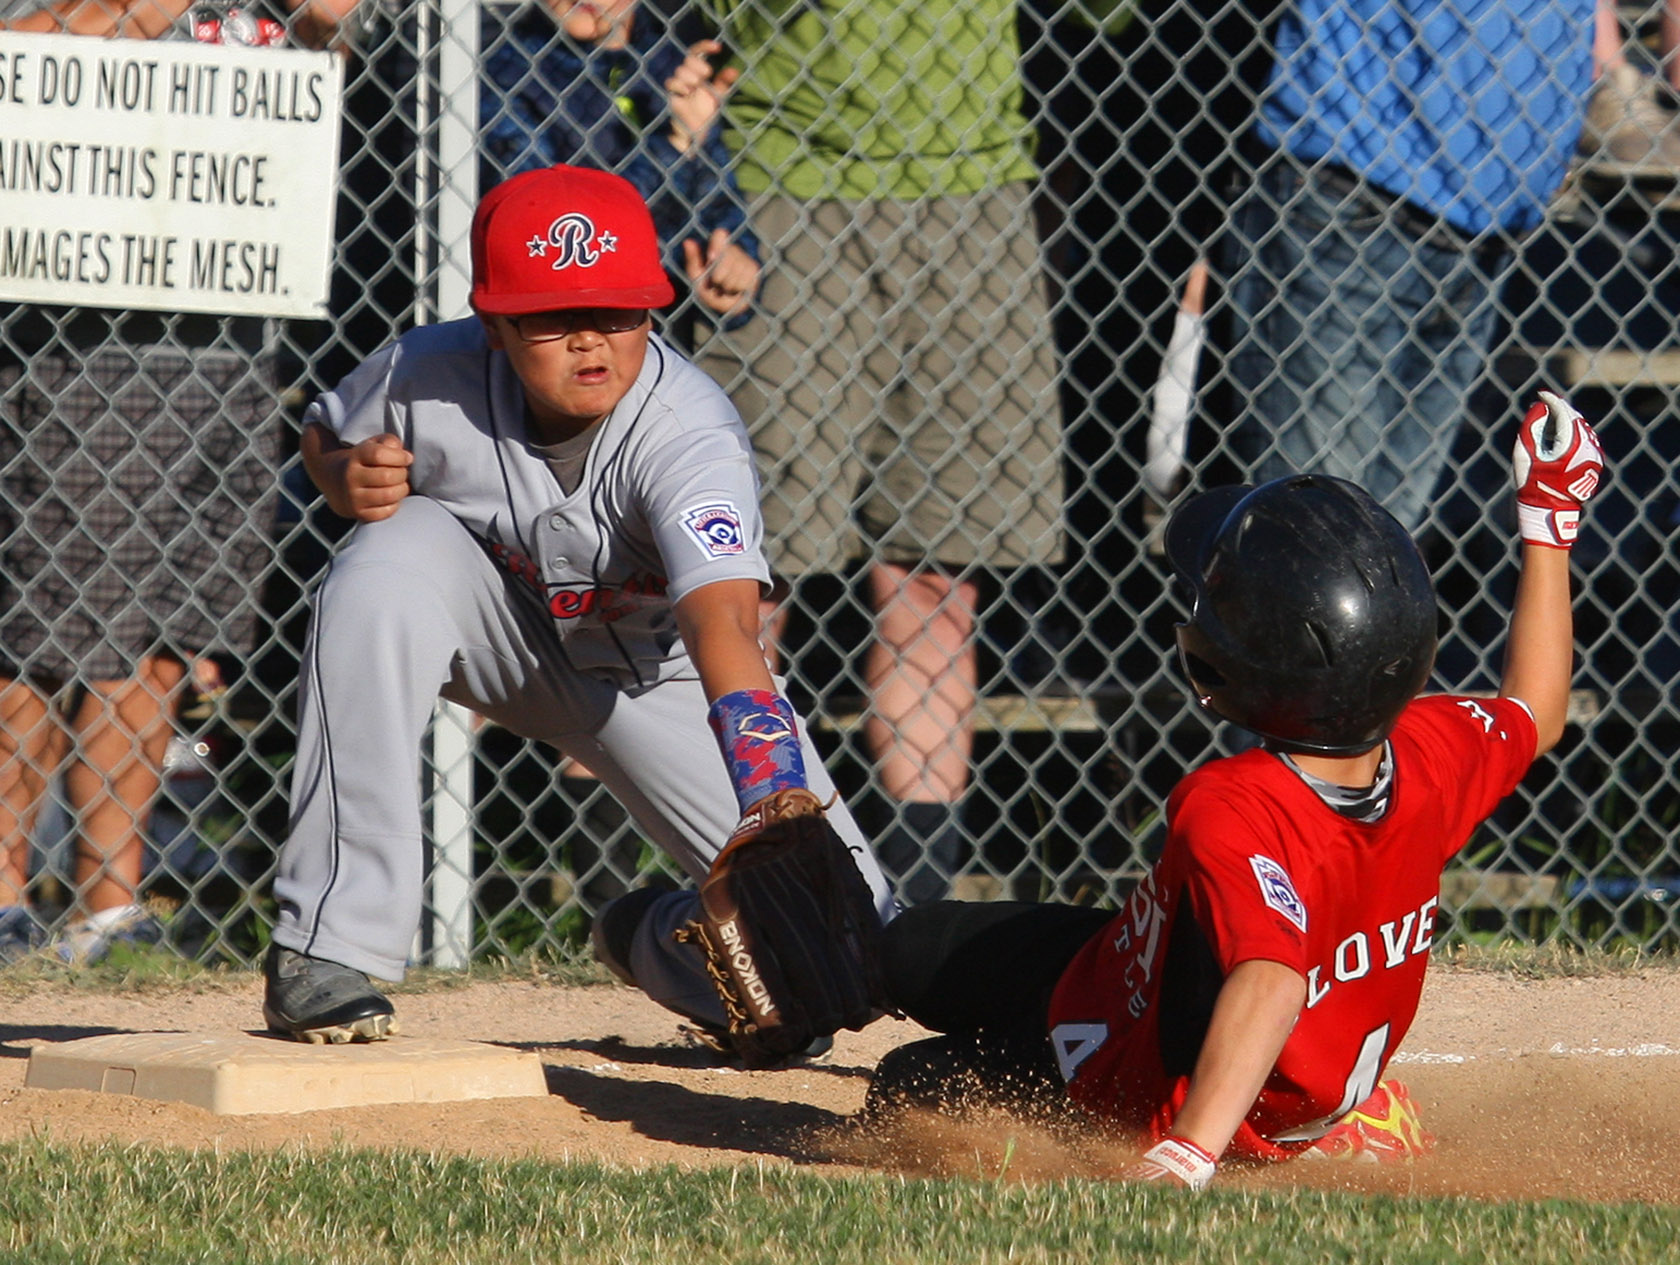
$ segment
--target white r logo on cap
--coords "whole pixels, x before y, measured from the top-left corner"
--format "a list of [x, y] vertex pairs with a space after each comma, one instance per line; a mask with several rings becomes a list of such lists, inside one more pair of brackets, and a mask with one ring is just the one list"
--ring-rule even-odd
[[558, 256], [551, 265], [554, 270], [560, 270], [573, 264], [588, 268], [599, 261], [602, 252], [595, 247], [596, 228], [588, 217], [579, 213], [567, 213], [554, 221], [548, 232], [548, 243], [557, 248]]

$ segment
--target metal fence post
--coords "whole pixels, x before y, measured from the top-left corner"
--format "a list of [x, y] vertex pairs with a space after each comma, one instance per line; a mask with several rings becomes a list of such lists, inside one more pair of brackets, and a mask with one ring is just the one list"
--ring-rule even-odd
[[[436, 146], [422, 147], [421, 188], [435, 189], [431, 242], [422, 234], [417, 247], [423, 259], [433, 249], [437, 260], [435, 319], [452, 320], [468, 314], [470, 225], [476, 194], [477, 65], [479, 52], [478, 6], [470, 0], [437, 0], [436, 44], [421, 61], [434, 69], [436, 94], [422, 93], [421, 109], [434, 115], [429, 120], [422, 114], [422, 135], [431, 130]], [[416, 945], [416, 956], [438, 968], [462, 968], [470, 960], [473, 944], [472, 908], [473, 868], [473, 720], [468, 710], [440, 701], [433, 713], [430, 748], [432, 757], [427, 771], [430, 813], [429, 945]]]

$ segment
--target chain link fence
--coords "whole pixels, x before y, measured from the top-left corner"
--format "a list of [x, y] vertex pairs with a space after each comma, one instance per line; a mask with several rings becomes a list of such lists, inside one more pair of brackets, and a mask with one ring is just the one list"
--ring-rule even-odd
[[[1275, 362], [1245, 381], [1230, 314], [1241, 274], [1257, 287], [1254, 311], [1277, 303], [1286, 278], [1266, 274], [1254, 241], [1232, 244], [1233, 208], [1272, 196], [1260, 103], [1270, 89], [1272, 43], [1290, 8], [1200, 0], [1142, 0], [1132, 15], [1083, 0], [890, 6], [847, 0], [744, 4], [722, 19], [645, 0], [637, 20], [669, 19], [681, 40], [720, 36], [746, 90], [756, 72], [735, 41], [743, 22], [823, 22], [863, 73], [870, 58], [915, 60], [911, 39], [956, 63], [1005, 49], [1017, 67], [987, 104], [1031, 134], [1038, 171], [1031, 204], [1056, 353], [1062, 441], [1064, 559], [1038, 567], [955, 566], [978, 594], [969, 775], [956, 815], [960, 851], [940, 855], [941, 882], [961, 897], [1112, 902], [1155, 856], [1167, 793], [1185, 770], [1234, 743], [1189, 701], [1171, 654], [1175, 610], [1158, 539], [1163, 517], [1187, 491], [1240, 479], [1281, 440], [1245, 452], [1236, 421], [1277, 378]], [[1680, 670], [1679, 476], [1680, 312], [1680, 179], [1672, 114], [1664, 115], [1662, 8], [1617, 13], [1647, 126], [1670, 130], [1644, 146], [1593, 133], [1535, 227], [1513, 235], [1511, 264], [1487, 288], [1486, 355], [1476, 357], [1463, 406], [1436, 407], [1429, 384], [1396, 377], [1385, 395], [1349, 383], [1374, 448], [1393, 441], [1423, 405], [1448, 449], [1437, 479], [1427, 454], [1411, 453], [1396, 487], [1416, 498], [1415, 528], [1438, 580], [1444, 622], [1438, 688], [1493, 691], [1515, 578], [1507, 458], [1518, 407], [1544, 385], [1568, 394], [1599, 425], [1613, 472], [1575, 547], [1579, 668], [1568, 736], [1473, 839], [1447, 877], [1440, 924], [1446, 935], [1670, 948], [1680, 932], [1676, 678]], [[365, 0], [339, 34], [348, 69], [331, 320], [267, 322], [261, 337], [281, 400], [273, 561], [248, 595], [261, 611], [252, 647], [214, 652], [228, 689], [185, 692], [147, 831], [144, 892], [172, 906], [171, 940], [202, 960], [254, 961], [267, 937], [275, 856], [285, 834], [296, 681], [311, 588], [346, 528], [313, 494], [296, 459], [298, 420], [306, 403], [401, 329], [466, 313], [467, 223], [481, 178], [483, 67], [527, 5]], [[441, 708], [425, 758], [432, 874], [415, 960], [455, 966], [479, 955], [537, 953], [578, 938], [599, 906], [665, 864], [599, 785], [546, 750]], [[795, 703], [808, 716], [843, 791], [871, 832], [887, 832], [905, 811], [881, 775], [864, 651], [872, 635], [867, 556], [840, 573], [811, 571], [791, 583], [777, 642]], [[44, 917], [64, 917], [77, 876], [69, 857], [79, 824], [60, 790], [34, 823], [27, 892]], [[1512, 19], [1590, 40], [1590, 4], [1509, 5]], [[1293, 337], [1313, 343], [1331, 323], [1351, 327], [1357, 353], [1363, 313], [1344, 309], [1304, 323]], [[1426, 303], [1400, 338], [1430, 359], [1457, 354], [1428, 344]], [[737, 119], [731, 147], [751, 149], [759, 125]], [[1421, 250], [1441, 248], [1426, 223], [1408, 228]], [[8, 359], [31, 353], [8, 332]], [[885, 21], [915, 9], [924, 23]], [[958, 363], [976, 348], [942, 347]]]

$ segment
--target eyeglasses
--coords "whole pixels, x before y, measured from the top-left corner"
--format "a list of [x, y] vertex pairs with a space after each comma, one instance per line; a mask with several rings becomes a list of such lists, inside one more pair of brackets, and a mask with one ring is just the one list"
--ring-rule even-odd
[[622, 333], [639, 328], [648, 318], [648, 309], [606, 308], [578, 308], [538, 312], [506, 317], [523, 342], [540, 343], [557, 340], [586, 328], [605, 334]]

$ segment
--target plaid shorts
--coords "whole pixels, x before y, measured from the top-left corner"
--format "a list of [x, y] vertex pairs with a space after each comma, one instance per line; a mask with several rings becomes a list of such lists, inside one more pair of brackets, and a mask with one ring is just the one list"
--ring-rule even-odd
[[281, 417], [278, 397], [266, 366], [239, 352], [142, 345], [73, 355], [61, 348], [0, 370], [0, 662], [8, 675], [47, 680], [109, 681], [132, 676], [141, 656], [168, 651], [186, 659], [210, 649], [243, 650], [252, 638], [260, 581], [272, 561]]

